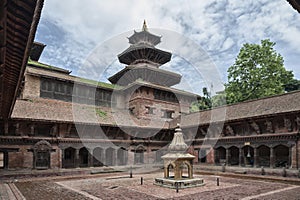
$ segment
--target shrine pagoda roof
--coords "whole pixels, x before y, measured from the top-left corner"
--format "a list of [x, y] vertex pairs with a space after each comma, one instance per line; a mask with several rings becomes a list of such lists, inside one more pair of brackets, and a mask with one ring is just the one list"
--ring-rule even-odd
[[149, 66], [145, 63], [137, 65], [132, 66], [132, 65], [127, 66], [123, 69], [112, 76], [108, 79], [108, 80], [114, 84], [125, 86], [139, 79], [141, 79], [145, 81], [155, 83], [161, 85], [168, 86], [172, 86], [179, 83], [181, 79], [182, 75], [173, 72], [161, 69]]
[[152, 46], [154, 46], [160, 43], [161, 41], [161, 36], [157, 36], [149, 32], [146, 23], [145, 19], [142, 27], [142, 31], [138, 32], [134, 31], [134, 34], [127, 39], [129, 39], [129, 43], [131, 44], [146, 43]]

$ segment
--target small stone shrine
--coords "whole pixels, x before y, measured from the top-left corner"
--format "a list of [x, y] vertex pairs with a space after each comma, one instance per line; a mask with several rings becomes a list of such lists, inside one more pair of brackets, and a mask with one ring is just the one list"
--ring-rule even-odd
[[[193, 178], [193, 162], [194, 156], [186, 152], [188, 147], [183, 138], [182, 131], [179, 124], [178, 124], [172, 141], [168, 148], [168, 153], [161, 157], [164, 161], [164, 178], [155, 178], [155, 185], [158, 185], [164, 187], [174, 188], [178, 187], [179, 189], [192, 187], [203, 186], [204, 184], [203, 179], [199, 178]], [[187, 170], [187, 176], [183, 175]], [[170, 174], [173, 172], [173, 175]]]

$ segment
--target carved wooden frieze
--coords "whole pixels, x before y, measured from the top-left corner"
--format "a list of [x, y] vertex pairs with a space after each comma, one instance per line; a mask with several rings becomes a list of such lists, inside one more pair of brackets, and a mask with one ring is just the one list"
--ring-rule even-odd
[[284, 125], [286, 129], [290, 132], [292, 131], [292, 124], [290, 119], [288, 118], [284, 118]]
[[224, 136], [234, 136], [235, 134], [233, 129], [230, 125], [226, 125], [224, 130], [223, 133]]
[[251, 123], [249, 124], [252, 129], [256, 134], [260, 134], [261, 133], [259, 125], [254, 121], [251, 121], [253, 122], [249, 122]]
[[295, 120], [295, 121], [297, 128], [298, 132], [300, 129], [300, 117], [298, 115]]
[[266, 122], [264, 123], [266, 127], [266, 131], [269, 133], [274, 133], [273, 124], [270, 120], [266, 120]]

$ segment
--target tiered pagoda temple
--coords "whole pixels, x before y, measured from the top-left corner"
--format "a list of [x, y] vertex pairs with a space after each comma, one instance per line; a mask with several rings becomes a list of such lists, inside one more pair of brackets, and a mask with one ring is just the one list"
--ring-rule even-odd
[[[210, 126], [219, 121], [213, 121], [212, 114], [218, 112], [219, 108], [193, 113], [189, 109], [191, 102], [201, 96], [171, 87], [181, 81], [181, 75], [176, 73], [164, 70], [159, 67], [171, 60], [171, 53], [155, 48], [161, 41], [161, 37], [150, 33], [145, 23], [141, 31], [135, 31], [133, 35], [128, 38], [130, 46], [118, 56], [120, 62], [126, 65], [124, 69], [109, 78], [112, 84], [104, 83], [73, 76], [69, 70], [64, 69], [42, 63], [38, 61], [44, 45], [36, 43], [26, 67], [24, 78], [20, 75], [17, 79], [22, 83], [21, 87], [7, 90], [17, 96], [17, 100], [13, 102], [4, 100], [5, 93], [3, 89], [5, 84], [12, 84], [3, 77], [11, 73], [21, 74], [23, 67], [20, 63], [27, 61], [19, 44], [13, 52], [8, 45], [5, 51], [0, 51], [1, 59], [5, 57], [5, 62], [1, 66], [3, 76], [0, 80], [2, 84], [0, 126], [0, 168], [9, 169], [21, 168], [34, 169], [93, 167], [124, 165], [162, 164], [162, 157], [168, 150], [167, 146], [171, 142], [177, 122], [181, 124], [182, 136], [189, 146], [187, 151], [194, 156], [193, 164], [202, 163], [206, 165], [221, 165], [243, 167], [252, 167], [279, 168], [285, 167], [298, 170], [300, 159], [300, 91], [293, 92], [227, 106], [224, 126], [217, 129], [209, 129]], [[123, 117], [120, 125], [115, 119], [116, 114], [110, 105], [115, 105], [119, 110], [127, 112], [134, 123], [129, 123], [127, 118]], [[13, 33], [8, 31], [7, 44], [11, 43], [10, 39], [16, 37], [16, 41], [24, 41], [23, 37], [17, 37], [27, 31]], [[73, 103], [82, 108], [80, 114], [83, 118], [75, 122], [73, 116]], [[107, 138], [99, 137], [97, 130], [100, 126]], [[18, 62], [12, 62], [12, 53], [18, 56]], [[13, 70], [10, 65], [19, 66], [21, 70]], [[0, 22], [11, 23], [8, 27], [13, 27], [13, 22], [4, 20]], [[72, 102], [73, 97], [81, 101]], [[13, 106], [12, 115], [8, 114]], [[83, 133], [80, 136], [78, 126]], [[210, 143], [206, 143], [208, 134]], [[7, 30], [1, 28], [0, 33]], [[73, 92], [76, 83], [77, 90]], [[111, 98], [115, 93], [117, 98]], [[26, 49], [23, 43], [22, 50]]]

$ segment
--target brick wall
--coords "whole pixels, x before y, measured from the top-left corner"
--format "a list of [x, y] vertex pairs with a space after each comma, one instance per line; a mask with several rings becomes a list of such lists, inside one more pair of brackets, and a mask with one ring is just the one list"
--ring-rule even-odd
[[22, 98], [27, 99], [38, 98], [40, 95], [40, 78], [38, 77], [33, 76], [26, 74], [25, 77], [25, 83], [24, 88], [22, 94]]

